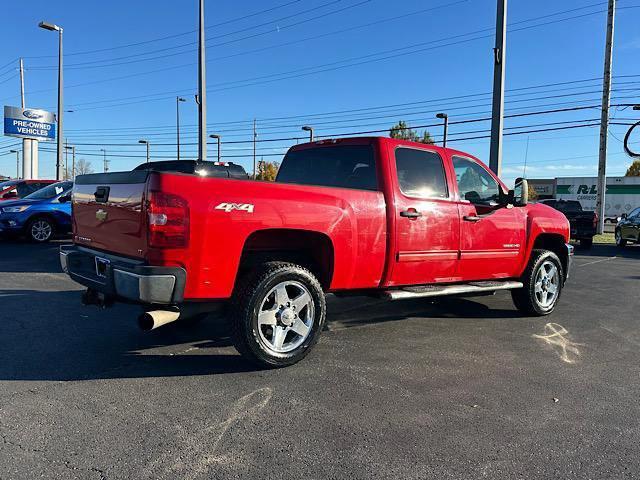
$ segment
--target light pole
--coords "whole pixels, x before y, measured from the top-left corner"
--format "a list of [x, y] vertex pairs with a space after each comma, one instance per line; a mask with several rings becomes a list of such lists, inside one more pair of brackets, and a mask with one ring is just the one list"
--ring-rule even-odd
[[176, 124], [177, 146], [177, 159], [179, 162], [180, 158], [180, 124], [179, 107], [179, 103], [182, 102], [186, 102], [186, 99], [183, 98], [177, 95], [176, 100]]
[[58, 94], [57, 117], [58, 124], [57, 141], [56, 177], [56, 181], [61, 179], [62, 154], [63, 152], [62, 140], [63, 136], [63, 27], [43, 21], [41, 21], [38, 27], [51, 31], [58, 31], [59, 35], [58, 75]]
[[314, 131], [313, 127], [305, 125], [302, 128], [303, 131], [308, 131], [310, 135], [310, 142], [313, 142], [314, 138]]
[[138, 143], [147, 145], [146, 146], [146, 162], [148, 163], [150, 160], [150, 145], [149, 141], [142, 139], [143, 140], [139, 140]]
[[209, 137], [217, 140], [217, 159], [219, 163], [221, 160], [221, 136], [217, 134], [210, 134]]
[[99, 149], [102, 151], [103, 155], [103, 169], [104, 173], [107, 173], [109, 169], [108, 167], [108, 163], [106, 153], [106, 149]]
[[20, 152], [17, 150], [9, 150], [10, 153], [15, 153], [16, 155], [16, 178], [20, 178], [19, 167], [19, 156]]
[[443, 144], [443, 147], [446, 147], [448, 130], [448, 115], [445, 113], [437, 113], [436, 118], [445, 120], [444, 121]]
[[75, 145], [71, 146], [69, 146], [65, 145], [65, 150], [69, 150], [69, 148], [72, 152], [72, 167], [69, 179], [73, 181], [75, 178]]

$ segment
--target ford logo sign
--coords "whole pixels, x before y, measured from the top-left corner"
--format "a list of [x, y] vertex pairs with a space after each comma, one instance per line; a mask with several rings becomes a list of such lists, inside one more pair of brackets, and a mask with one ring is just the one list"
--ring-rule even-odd
[[30, 119], [38, 119], [43, 117], [44, 115], [36, 111], [30, 110], [26, 110], [23, 112], [23, 116]]

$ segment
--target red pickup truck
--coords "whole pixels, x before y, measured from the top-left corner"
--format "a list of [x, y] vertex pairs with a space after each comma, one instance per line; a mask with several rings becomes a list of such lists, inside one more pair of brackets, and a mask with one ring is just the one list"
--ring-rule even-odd
[[145, 306], [138, 322], [145, 329], [212, 311], [218, 303], [230, 302], [229, 318], [236, 347], [244, 355], [266, 366], [288, 366], [303, 358], [318, 339], [326, 318], [325, 293], [375, 295], [391, 300], [448, 295], [483, 295], [500, 290], [510, 290], [516, 307], [527, 315], [546, 315], [554, 310], [570, 269], [573, 251], [569, 244], [569, 223], [563, 214], [542, 204], [527, 204], [526, 181], [520, 181], [512, 192], [479, 160], [461, 151], [386, 138], [363, 137], [313, 142], [292, 147], [284, 158], [275, 183], [207, 176], [206, 172], [183, 173], [146, 170], [77, 176], [73, 194], [73, 244], [60, 247], [62, 269], [87, 288], [83, 302], [104, 305], [116, 301], [134, 302]]

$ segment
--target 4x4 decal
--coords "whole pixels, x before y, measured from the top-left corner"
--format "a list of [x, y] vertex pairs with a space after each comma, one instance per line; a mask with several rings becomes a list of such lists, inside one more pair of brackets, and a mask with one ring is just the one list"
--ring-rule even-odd
[[222, 202], [214, 208], [218, 210], [223, 210], [228, 213], [232, 212], [233, 210], [244, 211], [248, 213], [254, 213], [254, 205], [246, 203], [244, 204], [234, 203], [230, 203]]

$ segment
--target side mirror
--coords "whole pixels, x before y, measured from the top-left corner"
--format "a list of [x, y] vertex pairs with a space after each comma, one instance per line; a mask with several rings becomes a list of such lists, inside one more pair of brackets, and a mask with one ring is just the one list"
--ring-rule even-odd
[[528, 181], [523, 178], [517, 178], [515, 182], [513, 193], [513, 206], [524, 206], [528, 204], [529, 194]]
[[59, 203], [66, 203], [70, 201], [71, 199], [71, 193], [69, 193], [62, 196], [58, 198]]
[[626, 213], [622, 213], [620, 218], [623, 219], [623, 220], [628, 218], [628, 214]]

